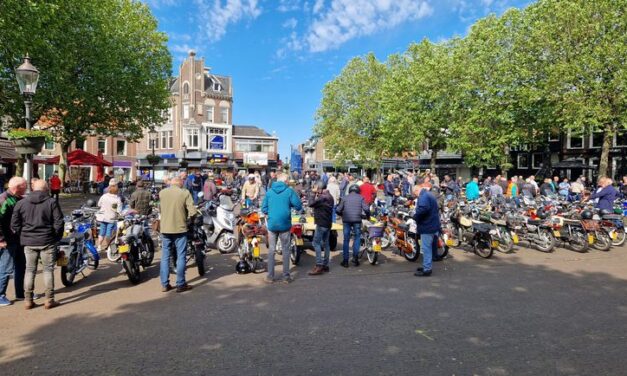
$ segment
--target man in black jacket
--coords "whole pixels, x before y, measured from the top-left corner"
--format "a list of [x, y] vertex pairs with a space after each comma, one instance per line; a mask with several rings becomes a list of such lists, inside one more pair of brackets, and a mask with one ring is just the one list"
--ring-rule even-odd
[[33, 298], [34, 281], [37, 269], [39, 258], [42, 260], [46, 299], [45, 308], [49, 309], [60, 305], [54, 299], [54, 277], [53, 273], [57, 250], [57, 244], [62, 237], [64, 226], [63, 215], [57, 202], [49, 196], [46, 180], [38, 180], [33, 183], [33, 192], [26, 198], [18, 202], [12, 215], [11, 228], [13, 232], [20, 235], [20, 241], [24, 248], [26, 259], [25, 294], [25, 309], [30, 309], [34, 307]]
[[354, 234], [353, 249], [353, 264], [359, 267], [359, 254], [361, 231], [362, 213], [369, 217], [369, 209], [364, 199], [360, 194], [360, 187], [355, 184], [349, 187], [349, 194], [345, 196], [337, 207], [337, 213], [342, 216], [343, 224], [343, 259], [341, 266], [346, 268], [350, 265], [348, 264], [349, 256], [349, 248], [351, 232]]
[[[330, 246], [329, 242], [329, 238], [332, 225], [332, 215], [334, 203], [334, 199], [326, 189], [326, 185], [322, 180], [318, 180], [313, 189], [314, 190], [309, 196], [309, 207], [314, 208], [314, 220], [316, 227], [313, 240], [313, 244], [316, 254], [316, 264], [312, 271], [309, 272], [309, 275], [319, 275], [329, 271]], [[322, 248], [324, 248], [324, 259], [322, 256]]]
[[129, 204], [130, 208], [134, 209], [141, 215], [150, 215], [152, 212], [152, 208], [150, 204], [151, 198], [151, 192], [144, 188], [144, 183], [142, 180], [138, 180], [136, 184], [136, 189], [133, 193], [130, 198]]

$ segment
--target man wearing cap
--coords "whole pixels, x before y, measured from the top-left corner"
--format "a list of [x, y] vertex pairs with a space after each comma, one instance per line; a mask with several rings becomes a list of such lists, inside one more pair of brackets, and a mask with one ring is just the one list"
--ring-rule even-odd
[[242, 188], [242, 198], [245, 202], [246, 207], [250, 207], [253, 205], [259, 194], [259, 185], [255, 181], [255, 175], [250, 174], [247, 180], [244, 184]]
[[152, 208], [150, 204], [151, 198], [151, 193], [143, 187], [145, 183], [140, 179], [136, 184], [136, 189], [133, 193], [130, 198], [129, 204], [130, 208], [135, 210], [138, 214], [143, 215], [150, 215], [152, 212]]

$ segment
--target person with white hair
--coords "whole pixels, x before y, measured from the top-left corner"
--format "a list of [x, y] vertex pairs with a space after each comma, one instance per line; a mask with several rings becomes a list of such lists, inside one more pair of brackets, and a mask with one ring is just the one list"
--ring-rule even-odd
[[19, 237], [13, 233], [10, 227], [11, 220], [14, 209], [19, 200], [21, 200], [26, 191], [26, 180], [21, 177], [12, 177], [9, 181], [8, 186], [8, 190], [0, 194], [0, 306], [7, 306], [12, 303], [6, 298], [6, 292], [10, 276], [14, 274], [15, 292], [17, 300], [24, 300], [24, 278], [26, 261], [25, 260], [24, 253], [19, 244]]
[[40, 259], [43, 266], [43, 275], [45, 287], [45, 308], [50, 309], [61, 305], [54, 298], [54, 269], [58, 243], [63, 236], [64, 224], [64, 217], [57, 201], [49, 195], [47, 183], [45, 180], [38, 180], [33, 183], [33, 191], [24, 199], [17, 203], [12, 216], [11, 225], [12, 231], [20, 236], [20, 242], [23, 246], [26, 259], [26, 273], [24, 282], [25, 296], [25, 309], [30, 309], [34, 307], [33, 297], [34, 283], [38, 265]]

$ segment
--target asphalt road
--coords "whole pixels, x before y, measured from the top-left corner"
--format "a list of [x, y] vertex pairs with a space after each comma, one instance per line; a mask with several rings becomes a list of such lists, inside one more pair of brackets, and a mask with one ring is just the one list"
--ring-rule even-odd
[[[385, 250], [380, 265], [339, 268], [340, 253], [334, 252], [330, 274], [311, 278], [306, 273], [313, 265], [312, 251], [303, 257], [302, 266], [291, 267], [296, 280], [290, 285], [262, 283], [263, 274], [235, 275], [235, 255], [210, 254], [206, 261], [210, 271], [201, 278], [194, 267], [187, 268], [187, 276], [194, 289], [187, 293], [160, 292], [157, 261], [143, 273], [144, 282], [133, 287], [117, 265], [105, 261], [97, 271], [89, 271], [71, 288], [62, 287], [56, 270], [57, 297], [63, 305], [49, 312], [40, 307], [26, 312], [20, 303], [0, 309], [0, 369], [2, 375], [66, 375], [70, 374], [143, 375], [323, 375], [624, 375], [627, 350], [627, 249], [581, 254], [560, 248], [550, 255], [521, 247], [514, 254], [497, 254], [487, 261], [463, 250], [453, 249], [448, 259], [436, 265], [431, 278], [415, 278], [412, 273], [417, 265]], [[37, 291], [43, 288], [40, 275], [36, 279]]]

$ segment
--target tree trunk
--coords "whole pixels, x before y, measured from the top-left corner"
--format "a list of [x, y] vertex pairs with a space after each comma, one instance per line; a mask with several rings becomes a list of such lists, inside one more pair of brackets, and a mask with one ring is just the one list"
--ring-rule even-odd
[[23, 177], [24, 175], [24, 165], [26, 161], [26, 160], [23, 155], [18, 155], [18, 158], [16, 162], [16, 168], [14, 176]]
[[438, 152], [438, 150], [436, 149], [432, 149], [430, 164], [431, 171], [434, 175], [436, 172], [436, 163]]
[[605, 127], [604, 134], [601, 156], [599, 163], [598, 177], [608, 176], [609, 153], [611, 148], [614, 136], [614, 131], [613, 126], [609, 125]]
[[69, 146], [69, 144], [61, 144], [61, 152], [59, 162], [59, 177], [61, 181], [63, 187], [65, 186], [67, 169], [67, 157]]
[[509, 162], [510, 156], [510, 148], [507, 144], [503, 147], [504, 157], [503, 162], [500, 167], [501, 167], [501, 175], [506, 178], [508, 178], [507, 174], [509, 169], [511, 167]]

